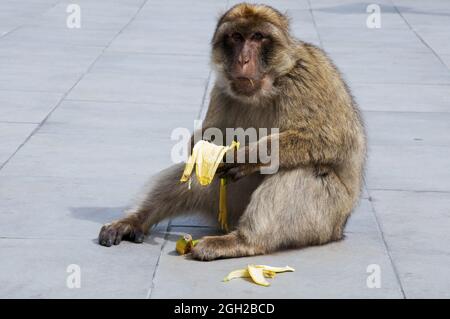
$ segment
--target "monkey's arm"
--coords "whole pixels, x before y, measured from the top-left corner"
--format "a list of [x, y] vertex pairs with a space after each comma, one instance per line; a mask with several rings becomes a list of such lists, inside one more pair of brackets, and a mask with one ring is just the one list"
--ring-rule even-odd
[[[277, 134], [273, 134], [262, 138], [257, 142], [243, 148], [236, 152], [234, 158], [234, 163], [227, 164], [220, 168], [219, 173], [223, 176], [228, 176], [232, 179], [237, 180], [260, 170], [265, 167], [280, 168], [285, 168], [290, 169], [301, 166], [305, 166], [324, 167], [336, 165], [344, 161], [348, 149], [347, 144], [344, 139], [337, 136], [326, 136], [324, 137], [319, 134], [314, 134], [297, 130], [288, 130]], [[257, 161], [253, 162], [247, 161], [251, 152], [256, 152]], [[243, 158], [247, 160], [244, 162], [238, 160]]]
[[318, 134], [310, 134], [295, 130], [288, 130], [275, 135], [269, 135], [268, 140], [270, 152], [270, 157], [275, 159], [278, 155], [279, 167], [286, 168], [294, 168], [299, 166], [318, 165], [333, 165], [341, 163], [344, 159], [348, 149], [347, 144], [343, 138], [339, 136], [324, 135]]

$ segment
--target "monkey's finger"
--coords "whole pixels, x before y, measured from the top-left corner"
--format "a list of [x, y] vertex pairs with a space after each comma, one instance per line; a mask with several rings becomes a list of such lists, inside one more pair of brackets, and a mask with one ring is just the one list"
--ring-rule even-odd
[[122, 240], [123, 236], [123, 232], [120, 231], [119, 230], [115, 236], [113, 244], [116, 245], [120, 244], [120, 243]]
[[115, 242], [119, 232], [120, 228], [117, 227], [113, 224], [105, 224], [101, 229], [99, 236], [99, 241], [100, 245], [108, 247], [112, 246]]
[[107, 229], [107, 225], [105, 225], [101, 228], [98, 239], [99, 244], [103, 246], [107, 246], [107, 233], [106, 235]]
[[105, 246], [109, 247], [112, 246], [115, 241], [115, 239], [117, 236], [117, 232], [115, 228], [111, 227], [106, 233], [106, 242]]
[[104, 246], [109, 247], [112, 245], [112, 240], [109, 234], [105, 232], [102, 236], [100, 240], [100, 245]]
[[238, 166], [236, 165], [240, 165], [237, 163], [221, 163], [218, 167], [216, 171], [216, 174], [220, 174], [227, 171], [232, 168]]
[[241, 179], [258, 171], [260, 169], [256, 166], [252, 166], [244, 165], [246, 166], [241, 166], [233, 168], [228, 171], [227, 177], [229, 177], [233, 183]]
[[141, 229], [137, 228], [131, 228], [128, 233], [125, 233], [126, 239], [135, 243], [141, 243], [143, 242], [145, 238], [145, 234], [144, 233]]
[[228, 177], [232, 182], [236, 181], [244, 176], [243, 169], [240, 167], [236, 167], [229, 169], [226, 173], [226, 177]]
[[220, 178], [223, 178], [228, 176], [230, 171], [231, 170], [236, 167], [226, 167], [228, 168], [224, 168], [219, 171], [218, 172], [217, 170], [215, 175]]

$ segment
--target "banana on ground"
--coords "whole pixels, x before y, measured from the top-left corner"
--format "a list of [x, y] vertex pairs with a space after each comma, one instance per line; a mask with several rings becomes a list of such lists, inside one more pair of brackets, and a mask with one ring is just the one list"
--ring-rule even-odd
[[176, 243], [176, 251], [181, 255], [188, 254], [192, 249], [197, 244], [199, 240], [193, 240], [192, 236], [189, 234], [185, 234], [178, 239]]
[[271, 284], [265, 278], [274, 278], [277, 273], [288, 272], [292, 272], [296, 270], [291, 267], [287, 266], [283, 267], [276, 267], [265, 265], [248, 265], [247, 268], [235, 270], [229, 273], [224, 279], [225, 282], [229, 281], [236, 278], [250, 278], [257, 284], [263, 286], [268, 286]]

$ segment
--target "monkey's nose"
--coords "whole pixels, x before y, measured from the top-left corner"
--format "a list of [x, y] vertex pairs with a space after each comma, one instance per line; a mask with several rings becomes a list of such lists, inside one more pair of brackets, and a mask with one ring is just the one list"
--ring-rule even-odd
[[240, 56], [238, 60], [238, 62], [241, 66], [245, 66], [244, 65], [249, 63], [250, 58], [248, 57]]

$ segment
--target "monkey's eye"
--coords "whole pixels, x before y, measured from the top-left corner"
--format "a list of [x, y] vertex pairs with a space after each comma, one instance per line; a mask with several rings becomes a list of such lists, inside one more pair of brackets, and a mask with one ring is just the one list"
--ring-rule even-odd
[[259, 41], [263, 39], [264, 37], [264, 35], [262, 33], [258, 32], [257, 32], [252, 35], [252, 39], [255, 40]]
[[242, 35], [239, 33], [237, 32], [235, 32], [231, 34], [231, 38], [235, 41], [242, 41], [243, 39]]

